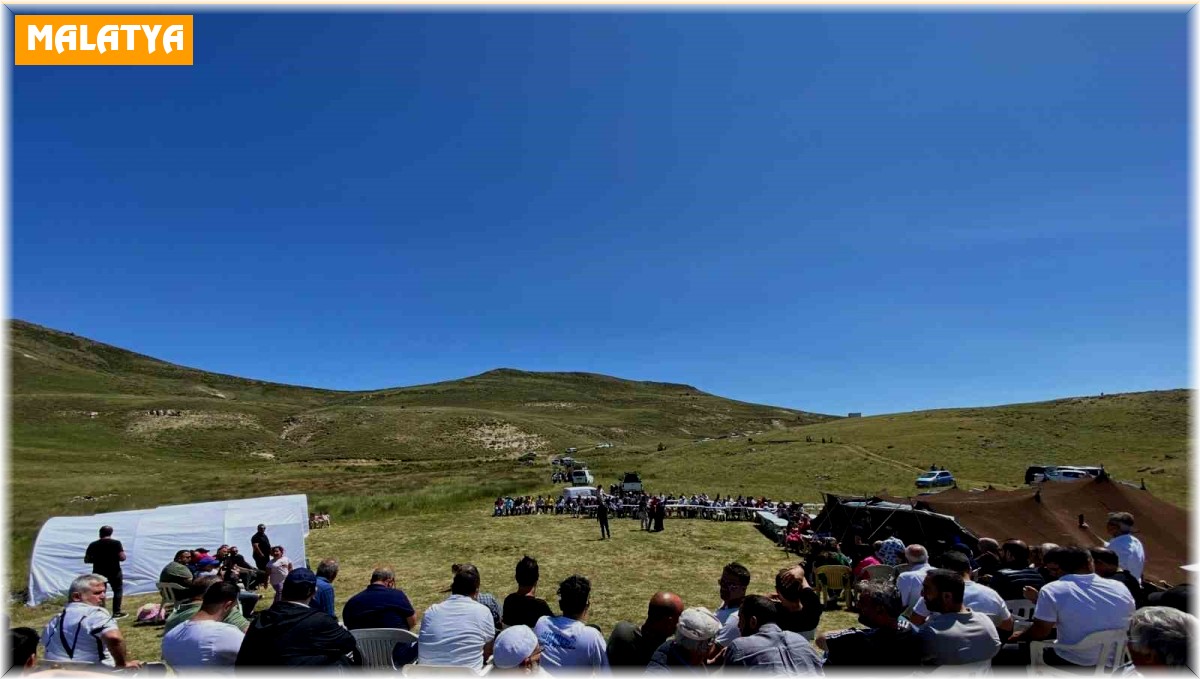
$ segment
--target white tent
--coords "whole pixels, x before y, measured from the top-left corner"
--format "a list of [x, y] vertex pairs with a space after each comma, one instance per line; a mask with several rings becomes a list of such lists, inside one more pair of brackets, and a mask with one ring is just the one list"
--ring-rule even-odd
[[258, 524], [265, 524], [273, 545], [282, 545], [291, 561], [298, 566], [305, 562], [305, 539], [309, 531], [307, 495], [288, 495], [202, 503], [163, 506], [153, 509], [98, 514], [90, 516], [54, 517], [45, 523], [39, 533], [33, 549], [30, 568], [28, 605], [34, 606], [51, 598], [66, 594], [72, 580], [79, 575], [91, 572], [91, 565], [82, 562], [87, 545], [98, 537], [97, 530], [103, 525], [113, 525], [115, 538], [121, 541], [127, 556], [123, 566], [125, 596], [157, 592], [158, 576], [178, 550], [205, 547], [214, 551], [221, 544], [236, 545], [249, 562], [253, 560], [250, 540]]

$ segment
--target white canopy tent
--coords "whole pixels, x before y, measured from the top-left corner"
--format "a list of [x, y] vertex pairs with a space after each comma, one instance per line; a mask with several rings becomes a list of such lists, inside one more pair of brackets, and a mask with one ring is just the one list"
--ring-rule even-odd
[[28, 605], [35, 606], [51, 598], [65, 595], [74, 577], [91, 572], [91, 566], [82, 562], [87, 545], [98, 537], [98, 529], [103, 525], [113, 525], [115, 538], [121, 541], [127, 556], [123, 566], [125, 596], [157, 592], [158, 575], [179, 549], [206, 547], [214, 551], [221, 544], [236, 545], [249, 562], [253, 560], [250, 540], [258, 524], [265, 524], [273, 545], [282, 545], [291, 561], [298, 566], [305, 563], [305, 539], [309, 531], [307, 495], [288, 495], [213, 502], [163, 506], [153, 509], [107, 513], [88, 516], [56, 517], [48, 520], [39, 532], [31, 557]]

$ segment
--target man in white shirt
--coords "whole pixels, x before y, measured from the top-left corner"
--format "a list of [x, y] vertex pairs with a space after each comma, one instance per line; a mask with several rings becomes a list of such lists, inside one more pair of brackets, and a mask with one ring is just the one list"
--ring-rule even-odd
[[590, 583], [587, 578], [579, 575], [573, 575], [561, 582], [558, 591], [562, 616], [544, 616], [538, 622], [534, 630], [543, 649], [541, 665], [550, 674], [586, 670], [608, 672], [607, 648], [604, 638], [598, 630], [585, 624], [590, 603]]
[[94, 574], [80, 575], [73, 581], [69, 590], [69, 600], [63, 611], [50, 620], [44, 629], [42, 640], [46, 660], [68, 660], [98, 664], [110, 667], [135, 669], [141, 666], [140, 662], [127, 659], [125, 642], [117, 623], [103, 606], [107, 592], [107, 579], [104, 575]]
[[480, 583], [479, 571], [472, 564], [462, 564], [455, 573], [449, 598], [429, 607], [421, 621], [417, 644], [419, 664], [430, 665], [468, 667], [476, 671], [482, 670], [487, 659], [492, 653], [496, 630], [491, 611], [477, 600]]
[[[1057, 643], [1065, 645], [1076, 644], [1091, 633], [1106, 630], [1127, 630], [1135, 608], [1134, 600], [1128, 589], [1120, 582], [1103, 578], [1094, 573], [1094, 566], [1089, 550], [1077, 547], [1051, 549], [1043, 558], [1044, 566], [1057, 579], [1043, 587], [1038, 594], [1033, 624], [1029, 629], [1011, 636], [1009, 642], [1044, 640], [1057, 628]], [[1047, 664], [1093, 666], [1096, 659], [1083, 653], [1047, 648], [1044, 659]]]
[[200, 609], [188, 620], [175, 627], [162, 638], [162, 658], [178, 674], [196, 670], [231, 673], [245, 635], [235, 626], [222, 621], [238, 603], [239, 588], [231, 583], [219, 582], [210, 586], [204, 595]]
[[1134, 518], [1132, 514], [1125, 512], [1116, 512], [1109, 514], [1106, 528], [1112, 539], [1106, 543], [1106, 547], [1118, 555], [1119, 567], [1127, 571], [1140, 582], [1143, 576], [1145, 560], [1145, 553], [1142, 543], [1131, 534], [1134, 522]]
[[910, 566], [908, 570], [900, 574], [897, 579], [897, 587], [906, 610], [911, 610], [917, 603], [921, 596], [926, 571], [930, 569], [927, 550], [920, 544], [911, 544], [905, 550], [905, 558]]
[[[1013, 628], [1012, 616], [1005, 602], [995, 590], [970, 580], [970, 563], [967, 556], [957, 551], [948, 551], [940, 557], [940, 567], [959, 574], [964, 582], [963, 605], [972, 611], [986, 615], [991, 619], [998, 632], [1011, 632]], [[909, 618], [914, 625], [921, 625], [930, 617], [938, 614], [929, 610], [926, 599], [922, 596], [917, 602]]]

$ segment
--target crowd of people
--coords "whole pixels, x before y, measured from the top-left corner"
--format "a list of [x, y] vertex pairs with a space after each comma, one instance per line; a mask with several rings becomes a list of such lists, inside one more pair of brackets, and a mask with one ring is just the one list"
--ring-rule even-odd
[[[576, 573], [557, 583], [555, 605], [538, 596], [539, 564], [527, 555], [514, 565], [515, 589], [502, 600], [483, 590], [480, 569], [470, 564], [453, 564], [447, 598], [430, 604], [421, 615], [386, 566], [375, 569], [364, 589], [347, 599], [339, 614], [333, 609], [339, 562], [325, 558], [314, 571], [290, 564], [278, 546], [270, 546], [260, 525], [254, 558], [266, 557], [263, 569], [249, 566], [234, 548], [182, 550], [162, 573], [187, 590], [163, 629], [162, 660], [176, 672], [288, 666], [354, 666], [363, 662], [353, 630], [385, 628], [416, 631], [417, 642], [397, 644], [392, 657], [397, 668], [411, 664], [518, 673], [606, 672], [613, 668], [650, 673], [748, 668], [788, 675], [818, 675], [840, 667], [884, 666], [1029, 665], [1034, 641], [1058, 639], [1042, 651], [1041, 663], [1066, 667], [1087, 667], [1111, 661], [1077, 645], [1092, 632], [1119, 630], [1135, 665], [1186, 667], [1197, 620], [1189, 614], [1188, 586], [1150, 593], [1143, 583], [1144, 549], [1132, 532], [1133, 516], [1119, 512], [1109, 516], [1106, 547], [1044, 545], [1036, 551], [1019, 540], [981, 539], [976, 550], [958, 542], [936, 553], [887, 533], [869, 546], [856, 541], [845, 554], [837, 540], [817, 539], [805, 560], [780, 569], [763, 585], [739, 562], [727, 563], [717, 578], [711, 608], [664, 590], [649, 597], [644, 621], [619, 621], [607, 635], [587, 619], [597, 594], [588, 577]], [[129, 657], [116, 616], [105, 609], [112, 562], [95, 563], [96, 572], [75, 578], [65, 608], [48, 621], [40, 637], [45, 659], [130, 668], [141, 664]], [[849, 568], [859, 626], [817, 634], [825, 607], [818, 592], [821, 565], [839, 565]], [[35, 630], [12, 630], [13, 663], [16, 668], [33, 662], [38, 646]], [[277, 595], [269, 608], [247, 616], [242, 601], [248, 590], [265, 582]], [[1017, 617], [1010, 606], [1014, 599], [1029, 601], [1033, 616]], [[873, 566], [890, 566], [883, 578]], [[123, 550], [107, 549], [119, 562]], [[107, 526], [100, 539], [113, 539]]]
[[668, 516], [683, 518], [716, 518], [721, 511], [725, 518], [750, 520], [756, 512], [765, 510], [791, 522], [798, 522], [808, 518], [801, 503], [778, 501], [763, 497], [709, 495], [705, 493], [691, 495], [667, 493], [655, 495], [637, 491], [624, 491], [615, 485], [606, 492], [598, 485], [594, 494], [575, 497], [559, 496], [509, 496], [497, 497], [493, 505], [493, 517], [550, 514], [594, 517], [598, 506], [603, 504], [615, 518], [638, 518], [647, 508], [662, 504]]

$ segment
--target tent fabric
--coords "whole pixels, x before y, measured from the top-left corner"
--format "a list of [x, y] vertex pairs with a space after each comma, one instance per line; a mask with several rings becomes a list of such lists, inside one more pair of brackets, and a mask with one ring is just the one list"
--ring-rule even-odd
[[[995, 490], [975, 491], [951, 490], [912, 499], [916, 506], [956, 517], [960, 523], [977, 535], [992, 537], [1000, 541], [1010, 538], [1022, 539], [1029, 544], [1049, 542], [1061, 545], [1099, 546], [1108, 539], [1105, 529], [1107, 513], [1119, 511], [1131, 512], [1135, 518], [1134, 535], [1142, 542], [1146, 553], [1144, 579], [1177, 583], [1185, 581], [1187, 574], [1180, 568], [1189, 562], [1189, 516], [1186, 511], [1133, 486], [1106, 477], [1083, 482], [1040, 484], [1040, 498], [1037, 487], [1008, 491]], [[1088, 530], [1078, 527], [1081, 513], [1089, 526]]]
[[49, 599], [65, 595], [74, 577], [91, 572], [91, 565], [82, 562], [87, 545], [98, 537], [98, 528], [103, 525], [113, 525], [115, 538], [121, 541], [128, 559], [123, 564], [124, 596], [157, 592], [157, 580], [164, 566], [171, 561], [178, 550], [205, 546], [214, 551], [221, 544], [236, 545], [248, 559], [252, 552], [250, 540], [258, 524], [265, 524], [273, 544], [283, 546], [293, 563], [302, 564], [305, 560], [305, 542], [309, 529], [307, 495], [288, 495], [166, 506], [150, 509], [77, 516], [51, 518], [43, 526], [34, 545], [30, 568], [28, 605], [35, 606]]

